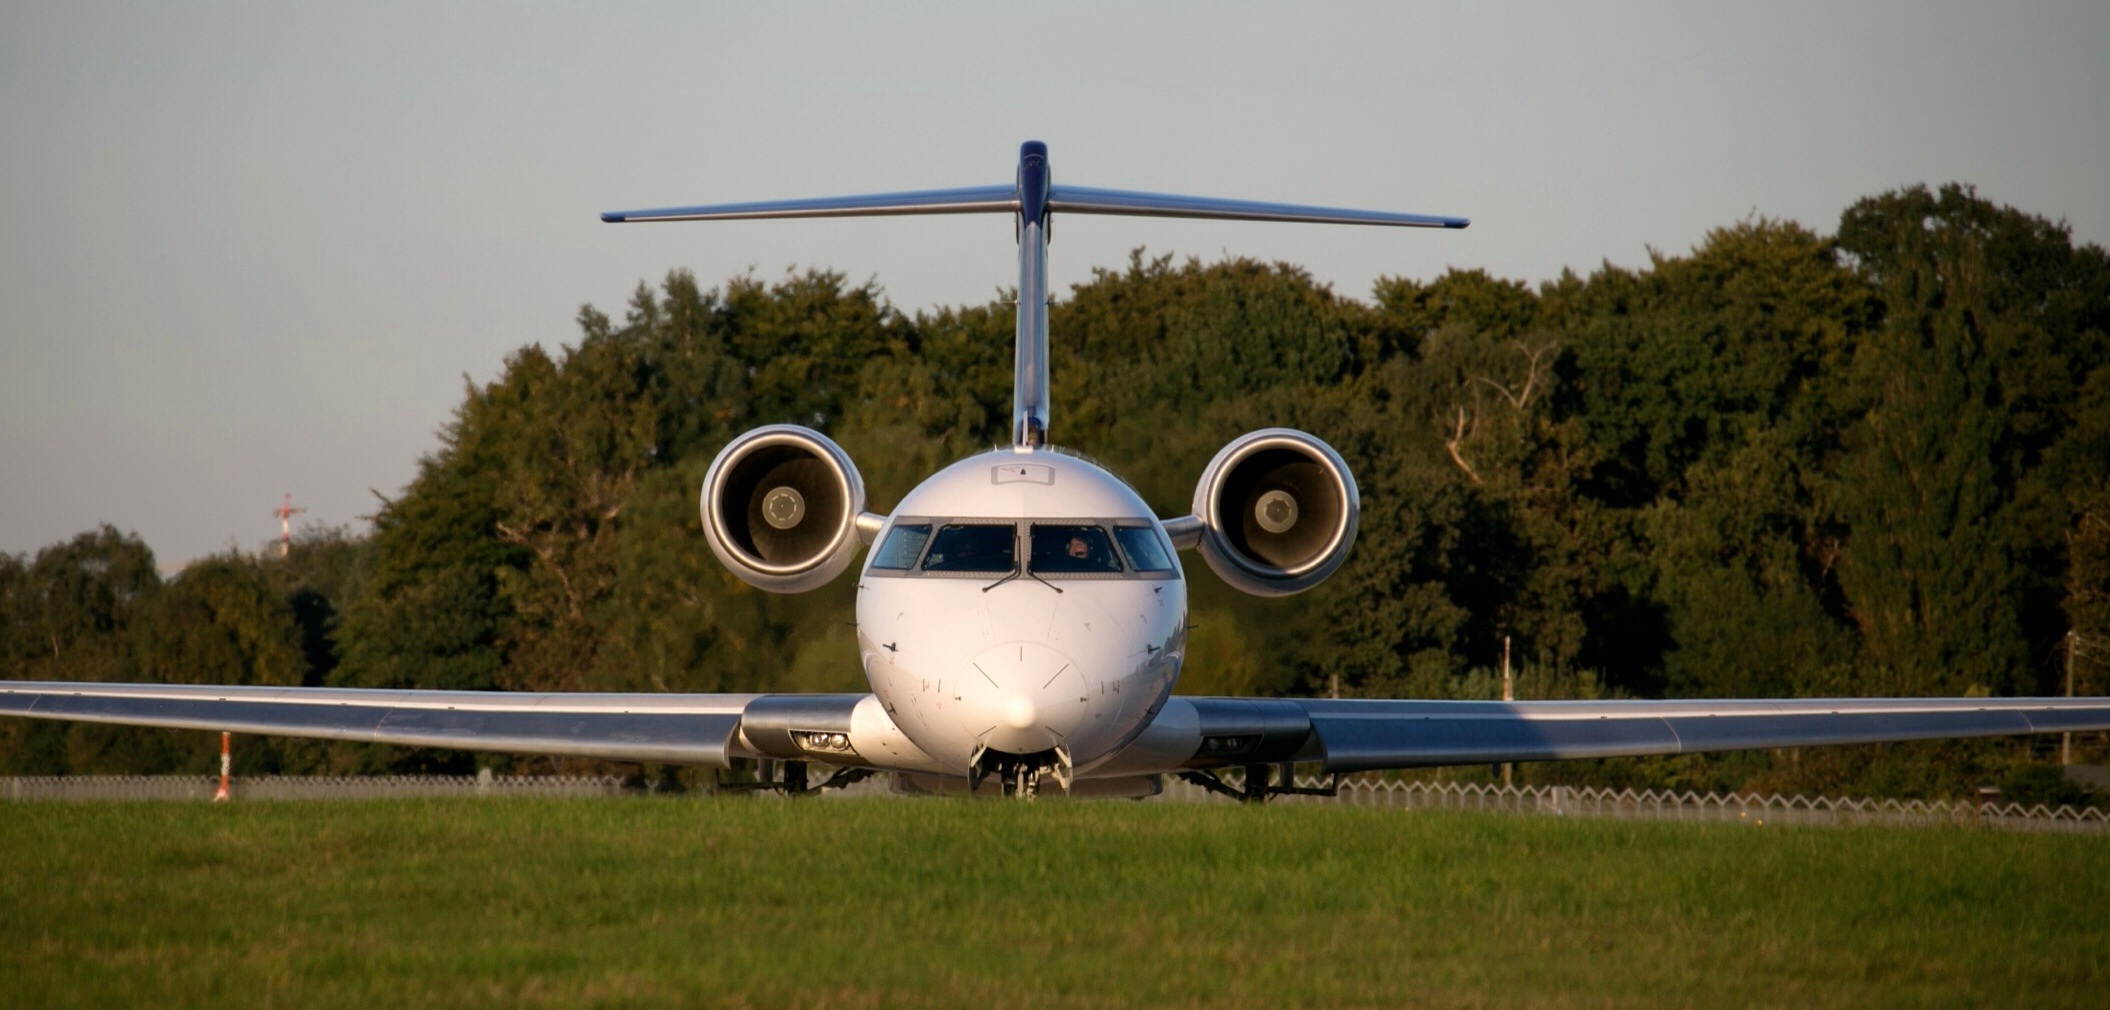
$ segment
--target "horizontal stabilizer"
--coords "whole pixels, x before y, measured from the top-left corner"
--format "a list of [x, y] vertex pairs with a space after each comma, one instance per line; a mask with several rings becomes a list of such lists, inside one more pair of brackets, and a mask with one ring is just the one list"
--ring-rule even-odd
[[1224, 199], [1057, 185], [1052, 187], [1048, 201], [1049, 211], [1063, 213], [1369, 225], [1461, 229], [1469, 226], [1469, 219], [1461, 218]]
[[1015, 186], [990, 186], [849, 196], [722, 204], [607, 212], [600, 215], [604, 222], [616, 223], [633, 222], [838, 217], [888, 215], [1017, 212], [1019, 205]]
[[[1051, 187], [1045, 206], [1048, 213], [1065, 213], [1460, 229], [1467, 227], [1470, 219], [1463, 218], [1152, 193], [1058, 185]], [[716, 204], [606, 212], [600, 218], [609, 223], [972, 213], [988, 212], [1017, 213], [1022, 205], [1015, 186], [992, 186], [788, 200]]]

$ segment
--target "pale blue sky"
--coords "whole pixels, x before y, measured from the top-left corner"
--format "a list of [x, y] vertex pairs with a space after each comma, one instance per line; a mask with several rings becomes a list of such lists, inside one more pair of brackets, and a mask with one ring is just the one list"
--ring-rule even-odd
[[1662, 6], [1403, 4], [770, 5], [632, 4], [30, 4], [0, 7], [0, 551], [27, 552], [105, 520], [143, 535], [166, 564], [275, 536], [278, 496], [290, 490], [316, 521], [352, 524], [409, 479], [470, 377], [487, 381], [516, 346], [570, 342], [582, 302], [617, 313], [635, 284], [686, 266], [708, 285], [749, 269], [772, 278], [796, 263], [878, 280], [902, 309], [985, 301], [1014, 278], [1010, 222], [998, 217], [630, 226], [600, 225], [600, 209], [1007, 182], [1020, 140], [1047, 140], [1058, 180], [1082, 184], [1471, 216], [1466, 233], [1090, 218], [1059, 223], [1051, 258], [1058, 292], [1141, 244], [1155, 251], [1290, 260], [1356, 298], [1380, 275], [1430, 276], [1456, 265], [1532, 280], [1692, 247], [1708, 230], [1758, 212], [1828, 230], [1853, 199], [1907, 183], [1970, 180], [1991, 198], [2070, 223], [2081, 241], [2110, 241], [2110, 4], [1767, 4], [1733, 12]]

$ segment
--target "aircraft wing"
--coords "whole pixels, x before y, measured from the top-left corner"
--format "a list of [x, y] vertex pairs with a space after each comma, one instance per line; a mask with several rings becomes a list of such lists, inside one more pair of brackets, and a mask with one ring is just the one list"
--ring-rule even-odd
[[0, 715], [485, 751], [728, 767], [732, 757], [747, 755], [739, 743], [743, 713], [762, 696], [747, 694], [580, 694], [37, 682], [0, 682]]
[[1509, 702], [1289, 699], [1192, 698], [1202, 743], [1189, 767], [1218, 767], [1297, 760], [1322, 762], [1327, 771], [1349, 772], [1380, 769], [1691, 753], [1963, 737], [2110, 730], [2110, 698], [1966, 698]]

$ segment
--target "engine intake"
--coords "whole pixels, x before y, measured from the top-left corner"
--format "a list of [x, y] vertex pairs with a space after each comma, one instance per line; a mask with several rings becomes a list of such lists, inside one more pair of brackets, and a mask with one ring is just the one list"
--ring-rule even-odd
[[1213, 458], [1197, 484], [1193, 508], [1200, 527], [1199, 546], [1210, 567], [1227, 583], [1247, 593], [1272, 597], [1305, 591], [1327, 578], [1344, 562], [1355, 539], [1359, 518], [1359, 493], [1352, 474], [1338, 453], [1317, 437], [1293, 429], [1271, 428], [1248, 433], [1232, 441]]
[[843, 449], [823, 434], [798, 425], [770, 425], [747, 432], [722, 449], [709, 468], [701, 490], [700, 509], [707, 542], [718, 559], [740, 579], [758, 588], [781, 593], [805, 592], [825, 584], [849, 567], [861, 542], [857, 523], [865, 505], [865, 490], [859, 473]]

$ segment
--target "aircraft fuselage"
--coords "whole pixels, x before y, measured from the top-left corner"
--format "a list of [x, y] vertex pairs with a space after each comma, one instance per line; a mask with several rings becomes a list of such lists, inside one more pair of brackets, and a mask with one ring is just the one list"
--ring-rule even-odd
[[1021, 448], [996, 450], [967, 458], [933, 475], [902, 500], [873, 541], [858, 584], [857, 617], [861, 656], [872, 690], [897, 728], [947, 774], [966, 774], [982, 756], [1014, 757], [1062, 769], [1086, 770], [1116, 753], [1144, 730], [1169, 696], [1181, 669], [1187, 624], [1186, 586], [1177, 555], [1159, 520], [1133, 489], [1105, 469], [1066, 452]]

